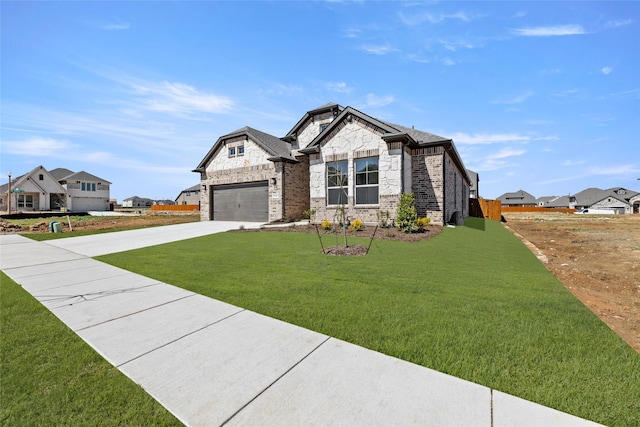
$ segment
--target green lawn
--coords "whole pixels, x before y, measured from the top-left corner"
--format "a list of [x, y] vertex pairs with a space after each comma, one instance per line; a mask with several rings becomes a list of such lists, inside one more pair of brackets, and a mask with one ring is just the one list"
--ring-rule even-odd
[[29, 294], [4, 274], [0, 272], [0, 425], [7, 426], [114, 426], [125, 425], [148, 426], [176, 426], [182, 424], [142, 389], [113, 367]]
[[465, 227], [446, 228], [442, 234], [430, 240], [416, 243], [375, 241], [368, 256], [358, 257], [336, 257], [322, 255], [316, 234], [267, 232], [225, 233], [133, 251], [99, 257], [103, 261], [270, 316], [509, 393], [589, 419], [609, 425], [637, 425], [640, 415], [640, 356], [565, 289], [518, 239], [496, 222], [470, 218]]

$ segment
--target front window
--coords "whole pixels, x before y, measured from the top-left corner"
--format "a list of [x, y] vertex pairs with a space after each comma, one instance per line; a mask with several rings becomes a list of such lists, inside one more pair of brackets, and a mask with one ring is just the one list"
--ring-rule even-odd
[[18, 207], [21, 208], [33, 208], [33, 195], [25, 194], [19, 194], [18, 197]]
[[229, 157], [235, 157], [236, 155], [236, 147], [229, 147], [228, 151], [229, 155]]
[[243, 156], [244, 154], [244, 146], [242, 145], [237, 147], [237, 156]]
[[340, 161], [338, 162], [331, 162], [327, 163], [327, 204], [330, 205], [348, 204], [348, 161]]
[[368, 158], [364, 159], [359, 159], [355, 161], [355, 175], [356, 179], [355, 188], [356, 204], [378, 204], [378, 196], [379, 192], [378, 179], [378, 158]]

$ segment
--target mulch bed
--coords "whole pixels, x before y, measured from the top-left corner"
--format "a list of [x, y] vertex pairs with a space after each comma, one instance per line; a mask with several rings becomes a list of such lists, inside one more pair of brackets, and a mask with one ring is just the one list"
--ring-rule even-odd
[[[430, 225], [427, 228], [425, 232], [419, 233], [405, 233], [396, 228], [384, 228], [372, 226], [365, 226], [361, 231], [355, 231], [351, 229], [346, 230], [347, 237], [355, 237], [379, 239], [412, 242], [423, 241], [434, 237], [442, 232], [443, 227], [439, 225]], [[299, 232], [316, 234], [319, 232], [321, 236], [337, 233], [340, 238], [345, 231], [341, 229], [336, 231], [332, 230], [325, 230], [318, 225], [312, 224], [297, 225], [292, 224], [290, 225], [267, 226], [257, 229], [249, 229], [233, 230], [231, 231], [254, 232]], [[362, 245], [350, 245], [346, 247], [343, 245], [338, 246], [326, 247], [324, 254], [340, 256], [355, 256], [366, 255], [367, 251], [366, 247]]]

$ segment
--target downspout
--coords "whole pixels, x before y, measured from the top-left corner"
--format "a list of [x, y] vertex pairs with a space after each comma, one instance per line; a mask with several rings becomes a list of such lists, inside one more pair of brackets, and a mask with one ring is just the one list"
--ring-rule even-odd
[[282, 206], [283, 218], [282, 219], [286, 221], [286, 211], [285, 184], [285, 172], [286, 162], [282, 162], [281, 183], [282, 202]]
[[446, 187], [447, 189], [446, 182], [446, 150], [443, 145], [443, 153], [442, 157], [443, 173], [442, 177], [443, 189], [443, 210], [442, 208], [443, 216], [443, 225], [447, 224], [446, 200], [447, 200], [446, 196], [447, 194]]
[[405, 191], [405, 171], [404, 156], [404, 152], [405, 144], [403, 143], [401, 147], [401, 193], [402, 195]]

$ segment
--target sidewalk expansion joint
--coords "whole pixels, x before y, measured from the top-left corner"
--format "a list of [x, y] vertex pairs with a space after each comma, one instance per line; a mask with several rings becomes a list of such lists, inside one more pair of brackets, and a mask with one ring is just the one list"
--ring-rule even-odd
[[[166, 305], [188, 298], [189, 298], [194, 296], [198, 294], [192, 294], [169, 301], [163, 303], [130, 313], [120, 316], [101, 322], [81, 328], [74, 330], [76, 332], [82, 331], [88, 329], [111, 322], [117, 320], [141, 313], [147, 311]], [[158, 285], [163, 283], [158, 281], [158, 283], [147, 285], [143, 287], [135, 288], [136, 289], [143, 289], [147, 287], [154, 286]]]
[[281, 375], [268, 385], [240, 408], [228, 418], [220, 424], [220, 427], [223, 427], [242, 411], [257, 399], [278, 382], [290, 372], [299, 365], [329, 340], [333, 337], [329, 336], [314, 348], [307, 354], [294, 364]]
[[185, 338], [201, 331], [226, 320], [238, 314], [246, 311], [246, 309], [239, 309], [238, 311], [216, 321], [194, 330], [159, 346], [143, 353], [129, 360], [119, 364], [119, 365], [114, 366], [119, 369], [126, 364], [127, 364], [142, 357], [162, 348], [172, 344]]

